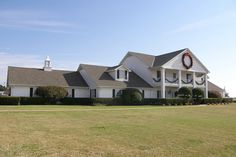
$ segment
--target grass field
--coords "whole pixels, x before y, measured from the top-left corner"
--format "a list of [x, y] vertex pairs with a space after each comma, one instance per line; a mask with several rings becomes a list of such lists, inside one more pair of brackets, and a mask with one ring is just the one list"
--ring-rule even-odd
[[236, 103], [229, 105], [199, 106], [157, 107], [150, 106], [130, 107], [106, 107], [102, 106], [98, 107], [66, 106], [21, 106], [17, 107], [5, 106], [0, 106], [0, 156], [7, 157], [19, 156], [26, 157], [50, 156], [55, 157], [79, 156], [80, 157], [87, 156], [98, 157], [102, 156], [107, 157], [134, 157], [138, 156], [151, 157], [192, 157], [196, 156], [207, 157], [231, 157], [236, 156]]

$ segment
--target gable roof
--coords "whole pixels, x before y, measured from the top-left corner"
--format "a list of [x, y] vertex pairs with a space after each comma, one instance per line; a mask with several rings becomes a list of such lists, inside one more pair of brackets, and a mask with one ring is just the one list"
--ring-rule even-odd
[[125, 58], [129, 56], [134, 56], [141, 60], [142, 61], [147, 65], [150, 67], [151, 67], [155, 59], [155, 57], [156, 56], [147, 54], [135, 52], [128, 52], [126, 56], [125, 57]]
[[182, 49], [180, 50], [179, 50], [172, 52], [160, 55], [159, 56], [155, 56], [155, 60], [152, 66], [153, 67], [158, 67], [163, 65], [175, 57], [187, 49]]
[[221, 88], [215, 84], [209, 81], [208, 82], [208, 90], [211, 91], [215, 91], [222, 92], [225, 90]]
[[45, 71], [42, 69], [32, 68], [12, 67], [8, 67], [8, 85], [17, 85], [36, 86], [57, 86], [66, 87], [73, 86], [84, 87], [88, 87], [87, 83], [85, 81], [82, 77], [79, 72], [75, 71], [67, 71], [59, 70]]
[[117, 81], [110, 76], [110, 74], [106, 71], [110, 68], [106, 66], [91, 65], [85, 64], [81, 64], [79, 70], [84, 69], [97, 86], [102, 87], [120, 87], [118, 88], [136, 87], [151, 88], [153, 87], [143, 80], [143, 79], [133, 72], [129, 72], [129, 81]]
[[184, 49], [179, 50], [172, 52], [156, 56], [142, 53], [134, 52], [128, 52], [124, 58], [121, 62], [122, 63], [125, 58], [130, 56], [134, 56], [138, 58], [140, 60], [144, 62], [147, 66], [152, 67], [159, 67], [163, 65], [179, 54], [186, 50], [186, 48]]

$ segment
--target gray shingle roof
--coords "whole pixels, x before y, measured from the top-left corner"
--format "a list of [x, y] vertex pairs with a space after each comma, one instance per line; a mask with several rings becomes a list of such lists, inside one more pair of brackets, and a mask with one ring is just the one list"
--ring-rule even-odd
[[172, 59], [179, 54], [186, 50], [187, 49], [182, 49], [180, 50], [168, 53], [161, 55], [155, 57], [155, 60], [152, 66], [155, 67], [161, 66], [163, 65]]
[[163, 65], [179, 54], [183, 52], [187, 48], [183, 49], [172, 52], [161, 55], [156, 56], [142, 53], [132, 52], [128, 52], [128, 55], [132, 55], [137, 57], [138, 58], [150, 67], [159, 67]]
[[137, 57], [138, 58], [150, 67], [151, 67], [155, 59], [155, 56], [153, 55], [146, 54], [142, 53], [132, 52], [128, 52], [128, 55], [132, 55]]
[[225, 90], [221, 88], [213, 83], [209, 81], [208, 82], [208, 90], [211, 91], [215, 91], [222, 92]]
[[118, 66], [109, 67], [108, 66], [107, 71], [114, 70], [120, 66], [122, 65], [116, 65]]
[[150, 85], [141, 78], [136, 74], [134, 72], [130, 72], [129, 75], [129, 81], [125, 82], [121, 81], [117, 81], [112, 78], [108, 72], [106, 72], [109, 67], [104, 66], [90, 65], [85, 64], [81, 64], [80, 67], [80, 69], [84, 69], [90, 77], [96, 84], [97, 86], [104, 87], [118, 87], [120, 88], [135, 87], [152, 88], [152, 86]]
[[8, 67], [8, 85], [20, 85], [39, 86], [59, 86], [66, 87], [73, 86], [84, 87], [88, 87], [87, 83], [85, 81], [82, 77], [79, 72], [75, 71], [67, 71], [59, 70], [45, 71], [42, 69], [30, 68], [12, 67]]

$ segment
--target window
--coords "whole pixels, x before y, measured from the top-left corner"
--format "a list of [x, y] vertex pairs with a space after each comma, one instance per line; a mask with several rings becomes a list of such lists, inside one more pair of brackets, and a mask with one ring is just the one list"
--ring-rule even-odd
[[173, 79], [176, 79], [177, 76], [176, 73], [173, 73]]
[[75, 91], [76, 90], [72, 89], [72, 98], [76, 97], [75, 96]]
[[33, 88], [30, 88], [30, 97], [33, 97]]
[[145, 92], [146, 91], [142, 90], [142, 95], [144, 99], [145, 93]]
[[113, 88], [112, 93], [113, 98], [117, 97], [115, 95], [115, 88], [114, 90]]
[[157, 98], [160, 98], [160, 92], [161, 91], [157, 90]]
[[121, 78], [120, 77], [120, 72], [121, 71], [117, 70], [117, 79]]
[[159, 71], [157, 71], [157, 78], [160, 78], [161, 76], [161, 72]]
[[128, 77], [128, 71], [125, 71], [125, 78], [127, 81]]

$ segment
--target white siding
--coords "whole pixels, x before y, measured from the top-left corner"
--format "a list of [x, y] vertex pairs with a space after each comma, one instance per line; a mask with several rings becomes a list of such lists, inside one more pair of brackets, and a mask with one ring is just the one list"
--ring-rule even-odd
[[68, 97], [72, 97], [72, 90], [73, 88], [75, 93], [74, 94], [75, 99], [76, 98], [89, 98], [90, 96], [90, 90], [87, 88], [77, 88], [79, 87], [75, 88], [71, 87], [67, 89], [68, 93]]
[[11, 96], [16, 96], [29, 97], [30, 95], [30, 87], [11, 87]]
[[191, 52], [191, 55], [193, 60], [193, 64], [192, 68], [191, 68], [188, 70], [183, 66], [182, 61], [182, 57], [183, 53], [182, 53], [178, 55], [168, 63], [165, 65], [164, 66], [165, 68], [170, 69], [175, 69], [187, 71], [193, 71], [202, 73], [206, 73], [207, 72], [205, 68], [203, 66], [192, 54]]
[[97, 91], [97, 98], [112, 98], [112, 90], [114, 89], [110, 88], [98, 88]]
[[157, 90], [151, 89], [145, 89], [144, 92], [144, 98], [157, 98]]
[[84, 89], [80, 88], [82, 89], [76, 89], [75, 92], [75, 97], [80, 98], [89, 98], [90, 96], [90, 90], [88, 89]]

